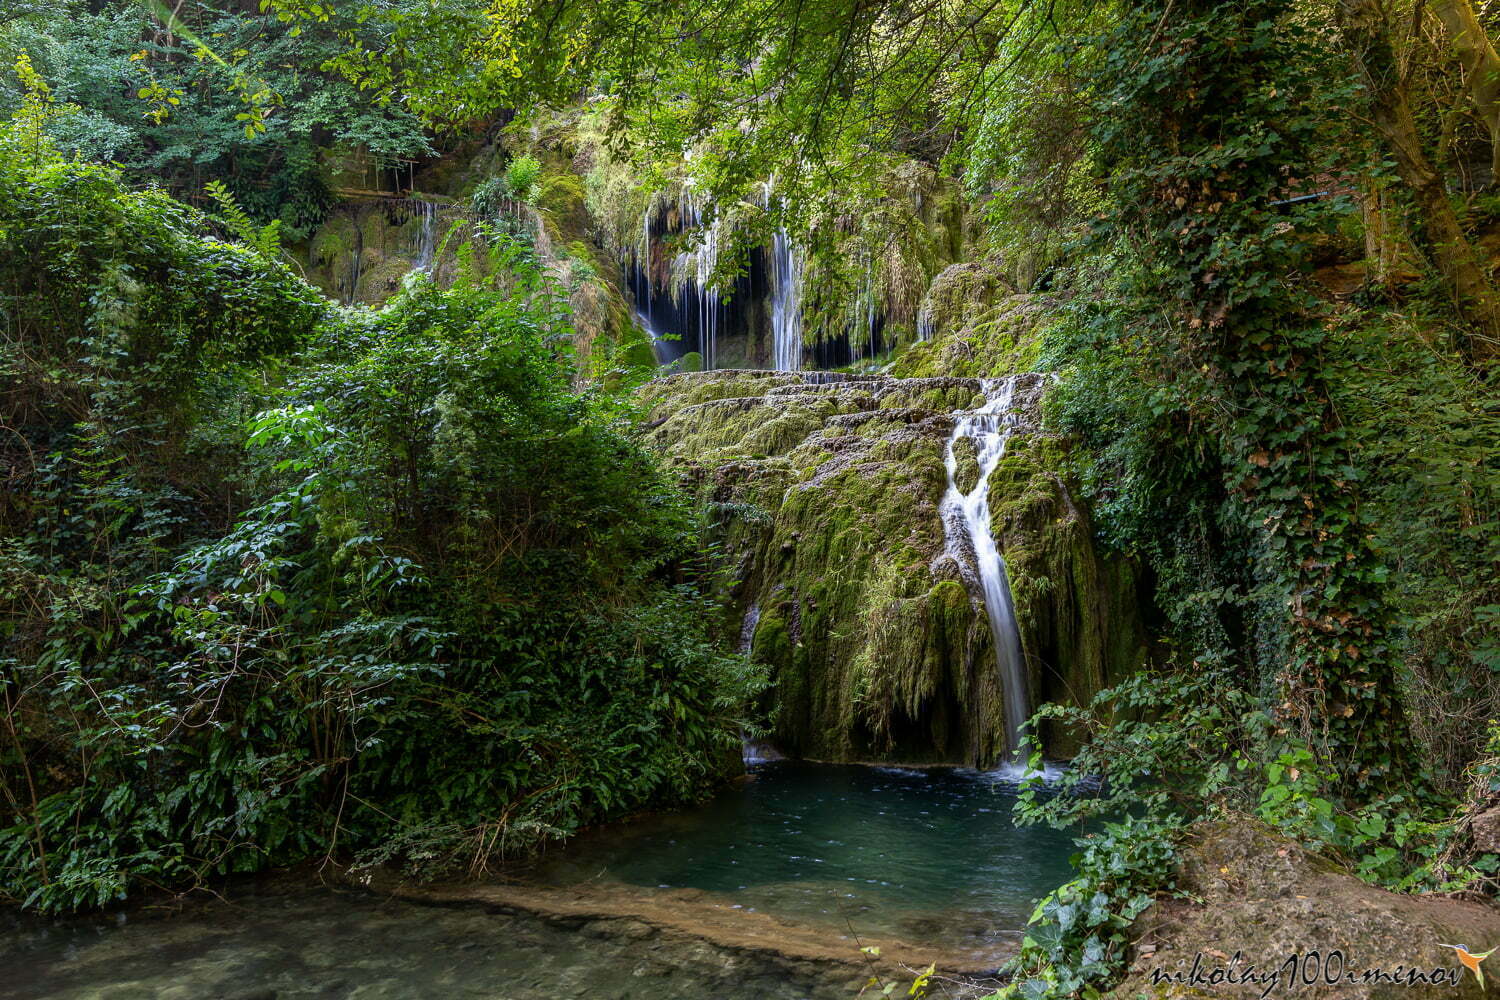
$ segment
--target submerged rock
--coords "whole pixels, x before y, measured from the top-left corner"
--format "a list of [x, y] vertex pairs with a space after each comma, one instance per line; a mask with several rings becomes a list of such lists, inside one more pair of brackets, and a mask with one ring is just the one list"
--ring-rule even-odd
[[[142, 911], [118, 928], [93, 918], [61, 923], [30, 918], [19, 926], [0, 925], [0, 996], [45, 1000], [264, 1000], [317, 997], [368, 1000], [383, 998], [504, 998], [508, 1000], [568, 1000], [587, 997], [621, 1000], [848, 1000], [870, 976], [870, 962], [855, 943], [766, 920], [729, 920], [707, 904], [654, 914], [648, 903], [549, 894], [518, 888], [473, 886], [388, 893], [340, 887], [286, 885], [228, 888], [232, 901], [200, 899]], [[910, 956], [897, 946], [879, 970], [892, 978], [901, 973], [895, 962]]]
[[[1005, 754], [1004, 698], [980, 590], [947, 548], [938, 507], [946, 489], [944, 453], [956, 413], [984, 405], [983, 385], [977, 378], [856, 376], [730, 370], [672, 376], [646, 386], [649, 441], [696, 482], [715, 519], [714, 537], [729, 564], [726, 634], [738, 634], [749, 607], [759, 608], [749, 648], [774, 671], [771, 740], [793, 756], [835, 760], [881, 759], [992, 766]], [[1070, 492], [1064, 467], [1065, 443], [1041, 433], [1038, 406], [1048, 378], [1029, 374], [1018, 383], [1019, 425], [991, 479], [992, 527], [1009, 570], [1033, 702], [1082, 700], [1139, 665], [1143, 656], [1134, 580], [1127, 564], [1095, 553], [1087, 513]], [[1070, 750], [1067, 733], [1046, 733], [1051, 750]], [[960, 457], [960, 477], [979, 474], [972, 453]]]

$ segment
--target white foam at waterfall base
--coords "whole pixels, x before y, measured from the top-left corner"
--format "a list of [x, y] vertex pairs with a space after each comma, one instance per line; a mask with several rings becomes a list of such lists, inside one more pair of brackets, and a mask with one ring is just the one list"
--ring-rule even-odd
[[[1012, 405], [1018, 377], [982, 380], [981, 385], [986, 402], [979, 410], [959, 412], [945, 451], [947, 486], [941, 509], [948, 552], [966, 566], [979, 583], [990, 626], [1003, 695], [1005, 736], [1010, 762], [1014, 763], [1021, 748], [1020, 727], [1030, 714], [1024, 662], [1005, 565], [992, 534], [989, 501], [989, 479], [1002, 457], [1016, 422]], [[978, 480], [967, 494], [958, 488], [956, 442], [966, 438], [975, 442], [979, 469]]]
[[979, 773], [985, 779], [999, 784], [1018, 785], [1028, 781], [1040, 781], [1045, 787], [1057, 786], [1068, 772], [1065, 765], [1054, 762], [1043, 762], [1039, 769], [1025, 762], [1015, 760], [990, 771]]

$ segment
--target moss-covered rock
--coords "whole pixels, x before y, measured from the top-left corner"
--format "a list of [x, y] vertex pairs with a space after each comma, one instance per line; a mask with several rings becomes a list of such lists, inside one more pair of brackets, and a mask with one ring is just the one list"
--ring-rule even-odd
[[889, 373], [903, 377], [929, 377], [937, 374], [988, 377], [1036, 369], [1039, 360], [1041, 340], [1039, 330], [1048, 317], [1048, 303], [1043, 296], [1011, 294], [1002, 278], [989, 272], [984, 264], [960, 264], [945, 270], [934, 283], [923, 306], [923, 328], [926, 339], [903, 350], [890, 365]]
[[[944, 377], [905, 379], [812, 372], [719, 371], [660, 378], [643, 389], [649, 440], [703, 489], [725, 565], [726, 635], [750, 624], [750, 651], [773, 669], [772, 741], [789, 754], [822, 759], [875, 759], [991, 765], [1005, 753], [1003, 693], [979, 588], [965, 582], [963, 564], [950, 554], [938, 508], [947, 485], [943, 456], [957, 410], [975, 408], [986, 398], [978, 379]], [[1088, 521], [1066, 485], [1063, 443], [1036, 431], [1036, 406], [1045, 378], [1027, 376], [1029, 417], [991, 481], [996, 535], [1009, 562], [1034, 700], [1082, 700], [1139, 663], [1141, 641], [1129, 568], [1094, 552]], [[971, 452], [960, 456], [959, 476], [971, 482], [979, 469]], [[1048, 733], [1053, 748], [1070, 749], [1067, 734]]]
[[[430, 266], [434, 279], [443, 284], [457, 271], [457, 250], [478, 220], [470, 209], [470, 195], [484, 182], [503, 173], [513, 153], [504, 143], [467, 144], [425, 169], [418, 180], [429, 193], [411, 197], [365, 197], [345, 202], [312, 234], [301, 255], [308, 279], [343, 302], [378, 306], [395, 294], [406, 274], [418, 266]], [[530, 239], [544, 265], [567, 297], [576, 332], [575, 343], [581, 373], [605, 379], [618, 367], [655, 366], [656, 360], [649, 335], [636, 323], [620, 279], [618, 264], [602, 250], [586, 201], [583, 179], [573, 171], [563, 136], [550, 136], [533, 147], [543, 165], [535, 206], [515, 206], [504, 222]], [[434, 252], [451, 231], [444, 253]]]
[[379, 305], [396, 293], [405, 274], [419, 266], [433, 266], [438, 274], [453, 262], [437, 259], [434, 251], [452, 226], [466, 221], [460, 208], [436, 196], [429, 198], [366, 198], [348, 201], [338, 207], [311, 236], [302, 253], [303, 270], [308, 280], [331, 296], [347, 303]]
[[[1102, 558], [1095, 547], [1089, 514], [1065, 477], [1067, 441], [1040, 434], [1013, 436], [991, 478], [992, 531], [1004, 555], [1035, 702], [1080, 703], [1144, 664], [1146, 639], [1140, 623], [1138, 590], [1131, 564], [1122, 558]], [[1069, 756], [1076, 748], [1076, 735], [1055, 727], [1042, 734], [1047, 747], [1060, 756]]]

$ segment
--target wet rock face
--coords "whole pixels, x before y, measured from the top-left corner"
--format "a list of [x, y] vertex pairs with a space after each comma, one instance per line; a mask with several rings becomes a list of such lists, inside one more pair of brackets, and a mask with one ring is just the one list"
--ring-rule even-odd
[[[791, 755], [832, 760], [877, 759], [991, 765], [1004, 754], [1003, 698], [986, 613], [962, 562], [948, 554], [938, 508], [946, 487], [943, 452], [954, 427], [953, 413], [984, 405], [983, 385], [976, 378], [911, 378], [723, 370], [666, 377], [646, 387], [648, 440], [695, 482], [716, 516], [716, 536], [728, 566], [726, 635], [740, 635], [747, 609], [758, 608], [749, 648], [774, 670], [772, 742]], [[1067, 491], [1062, 444], [1040, 433], [1039, 402], [1049, 380], [1035, 374], [1016, 386], [1021, 425], [991, 479], [992, 525], [1011, 574], [1033, 701], [1085, 698], [1139, 664], [1142, 649], [1129, 568], [1095, 554], [1086, 513]], [[959, 477], [971, 484], [979, 469], [971, 450], [960, 454]], [[1068, 750], [1066, 734], [1046, 734], [1055, 750]]]
[[[1266, 976], [1280, 974], [1268, 996], [1365, 1000], [1430, 997], [1479, 998], [1485, 995], [1474, 975], [1463, 969], [1455, 952], [1442, 945], [1459, 943], [1481, 953], [1500, 943], [1500, 910], [1490, 904], [1430, 896], [1402, 896], [1370, 886], [1330, 861], [1308, 853], [1255, 820], [1245, 817], [1196, 827], [1183, 861], [1178, 885], [1199, 901], [1169, 900], [1151, 906], [1133, 928], [1134, 950], [1131, 974], [1111, 995], [1123, 998], [1227, 997], [1260, 998], [1267, 990]], [[1247, 964], [1254, 966], [1252, 982], [1205, 982], [1215, 971], [1233, 965], [1243, 978]], [[1375, 977], [1365, 983], [1364, 973], [1377, 969], [1398, 977], [1399, 983]], [[1341, 969], [1357, 979], [1328, 982]], [[1415, 972], [1427, 981], [1407, 982]]]
[[307, 279], [340, 302], [379, 305], [394, 295], [409, 270], [433, 263], [434, 242], [455, 218], [451, 207], [409, 199], [389, 198], [343, 203], [310, 238], [301, 262]]

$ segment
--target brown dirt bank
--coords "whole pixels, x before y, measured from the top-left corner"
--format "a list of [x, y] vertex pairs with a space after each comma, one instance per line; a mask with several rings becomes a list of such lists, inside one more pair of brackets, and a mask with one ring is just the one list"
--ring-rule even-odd
[[[1112, 993], [1117, 998], [1227, 997], [1370, 998], [1479, 998], [1486, 995], [1473, 974], [1461, 967], [1454, 951], [1442, 945], [1458, 944], [1480, 953], [1500, 945], [1500, 909], [1489, 903], [1432, 895], [1400, 895], [1369, 886], [1331, 861], [1309, 853], [1252, 819], [1241, 818], [1199, 826], [1185, 854], [1178, 885], [1197, 898], [1161, 902], [1149, 909], [1137, 922], [1131, 975]], [[1240, 982], [1211, 982], [1212, 971], [1234, 967]], [[1355, 977], [1330, 984], [1319, 965], [1331, 973], [1340, 966]], [[1242, 981], [1248, 964], [1256, 976], [1279, 975], [1266, 995], [1268, 980]], [[1363, 981], [1366, 971], [1383, 970], [1400, 981]], [[1491, 991], [1500, 976], [1499, 957], [1487, 968]], [[1293, 982], [1290, 956], [1301, 956]], [[1409, 982], [1414, 970], [1428, 981]], [[1159, 982], [1157, 970], [1173, 979]]]

